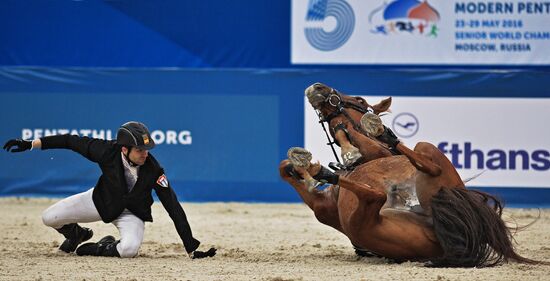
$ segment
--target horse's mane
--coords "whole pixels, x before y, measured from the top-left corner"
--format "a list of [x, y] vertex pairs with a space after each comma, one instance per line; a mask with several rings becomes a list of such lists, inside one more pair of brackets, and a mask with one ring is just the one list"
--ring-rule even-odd
[[442, 188], [432, 199], [431, 204], [435, 234], [443, 250], [443, 255], [431, 260], [429, 265], [437, 267], [485, 267], [497, 265], [510, 260], [522, 263], [536, 264], [545, 263], [522, 257], [515, 252], [511, 230], [502, 219], [503, 204], [494, 196], [480, 191], [457, 188]]

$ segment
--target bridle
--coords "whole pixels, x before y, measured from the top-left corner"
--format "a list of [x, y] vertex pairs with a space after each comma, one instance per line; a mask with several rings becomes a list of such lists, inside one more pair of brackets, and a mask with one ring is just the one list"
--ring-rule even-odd
[[374, 111], [371, 107], [367, 107], [361, 104], [356, 103], [348, 101], [344, 101], [339, 92], [333, 88], [331, 88], [331, 92], [327, 96], [324, 101], [324, 102], [337, 109], [331, 113], [327, 116], [325, 116], [319, 111], [321, 110], [316, 110], [319, 117], [321, 121], [329, 123], [334, 118], [341, 114], [343, 114], [353, 125], [354, 129], [363, 132], [362, 128], [354, 121], [346, 110], [348, 108], [355, 110], [363, 114]]
[[368, 112], [373, 113], [374, 111], [372, 107], [368, 107], [361, 104], [344, 100], [339, 92], [332, 87], [330, 92], [324, 100], [323, 102], [328, 104], [337, 109], [326, 116], [325, 117], [319, 109], [315, 109], [316, 113], [319, 117], [319, 121], [327, 137], [328, 141], [327, 145], [330, 145], [334, 155], [339, 164], [341, 163], [334, 147], [335, 142], [330, 136], [325, 127], [324, 122], [330, 125], [331, 120], [340, 115], [344, 115], [348, 121], [352, 124], [353, 128], [365, 136], [377, 142], [377, 144], [393, 153], [394, 153], [391, 149], [383, 145], [377, 140], [365, 132], [361, 126], [356, 122], [351, 117], [347, 111], [347, 108], [355, 110], [363, 114]]

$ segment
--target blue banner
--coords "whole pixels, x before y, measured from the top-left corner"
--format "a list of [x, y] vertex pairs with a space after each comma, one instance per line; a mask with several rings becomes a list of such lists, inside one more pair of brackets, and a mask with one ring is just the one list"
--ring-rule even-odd
[[[234, 72], [233, 77], [242, 84], [227, 83], [217, 72], [199, 71], [144, 71], [34, 70], [20, 71], [11, 69], [2, 72], [1, 94], [4, 104], [10, 104], [0, 114], [3, 124], [0, 135], [3, 142], [10, 138], [33, 139], [48, 135], [68, 133], [107, 139], [115, 138], [118, 127], [126, 121], [135, 120], [145, 123], [152, 132], [152, 137], [158, 145], [152, 152], [164, 167], [169, 180], [184, 200], [295, 201], [297, 197], [290, 187], [282, 188], [277, 168], [288, 147], [303, 144], [303, 97], [294, 90], [271, 88], [269, 83], [256, 83], [254, 72]], [[4, 152], [0, 153], [1, 173], [0, 195], [21, 195], [30, 194], [63, 196], [81, 191], [94, 185], [100, 172], [97, 166], [71, 151], [49, 150], [13, 154]]]
[[[0, 94], [4, 107], [0, 114], [1, 124], [0, 141], [16, 138], [32, 139], [51, 134], [69, 133], [109, 139], [114, 138], [119, 125], [130, 120], [138, 120], [148, 125], [158, 145], [152, 152], [164, 167], [169, 178], [181, 201], [194, 201], [301, 202], [300, 198], [291, 186], [281, 180], [278, 173], [278, 163], [286, 157], [287, 148], [304, 145], [304, 89], [315, 82], [323, 82], [346, 93], [368, 96], [468, 97], [549, 98], [548, 73], [543, 71], [445, 71], [434, 69], [421, 71], [401, 70], [214, 70], [154, 69], [114, 69], [5, 67], [0, 69]], [[20, 153], [0, 152], [0, 196], [66, 196], [83, 191], [94, 185], [100, 173], [98, 167], [72, 151], [49, 150]], [[490, 190], [501, 196], [510, 204], [548, 205], [550, 201], [550, 188], [522, 188], [508, 185]], [[323, 137], [318, 143], [327, 143]]]
[[226, 2], [215, 0], [187, 1], [173, 0], [154, 1], [146, 0], [90, 1], [57, 0], [53, 1], [31, 0], [2, 0], [0, 7], [0, 65], [84, 66], [115, 67], [234, 67], [288, 67], [290, 63], [290, 3], [286, 1], [268, 1], [245, 0]]

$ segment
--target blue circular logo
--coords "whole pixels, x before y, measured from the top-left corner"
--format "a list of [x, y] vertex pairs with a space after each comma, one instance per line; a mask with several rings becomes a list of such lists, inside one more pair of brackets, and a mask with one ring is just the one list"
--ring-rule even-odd
[[355, 24], [355, 16], [352, 8], [348, 3], [343, 0], [311, 0], [309, 5], [308, 14], [305, 20], [312, 22], [322, 22], [328, 17], [334, 17], [336, 20], [336, 27], [331, 31], [326, 31], [321, 27], [311, 27], [305, 28], [305, 36], [309, 43], [315, 48], [322, 51], [331, 51], [340, 48], [343, 44], [347, 42], [353, 32]]
[[413, 114], [406, 112], [398, 114], [394, 117], [392, 124], [392, 128], [395, 133], [399, 136], [405, 138], [409, 138], [415, 135], [418, 131], [419, 127], [419, 123], [417, 118]]

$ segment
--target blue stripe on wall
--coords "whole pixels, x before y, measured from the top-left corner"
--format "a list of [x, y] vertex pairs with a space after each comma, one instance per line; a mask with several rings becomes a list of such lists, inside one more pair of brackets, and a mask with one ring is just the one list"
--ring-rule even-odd
[[[548, 74], [540, 71], [478, 72], [426, 70], [422, 71], [404, 70], [288, 70], [140, 69], [5, 67], [0, 69], [0, 97], [6, 106], [0, 113], [0, 120], [8, 120], [0, 130], [0, 139], [4, 140], [18, 136], [24, 127], [83, 126], [115, 129], [129, 118], [139, 118], [161, 129], [173, 127], [192, 128], [199, 136], [209, 125], [223, 131], [230, 138], [203, 138], [204, 148], [199, 142], [190, 147], [159, 146], [153, 153], [163, 163], [172, 182], [182, 200], [199, 201], [300, 202], [293, 188], [278, 178], [277, 163], [286, 157], [287, 148], [303, 145], [304, 131], [304, 89], [316, 81], [324, 82], [344, 92], [363, 95], [485, 97], [550, 97], [547, 81]], [[94, 165], [68, 151], [49, 151], [18, 154], [0, 153], [0, 195], [30, 195], [63, 196], [82, 191], [94, 185], [98, 171]], [[534, 206], [549, 204], [548, 189], [502, 188], [491, 190], [501, 195], [509, 205], [525, 204]], [[211, 153], [212, 161], [223, 159], [223, 165], [210, 165], [196, 160], [201, 151], [215, 151], [217, 141], [232, 148], [225, 152]], [[228, 100], [227, 107], [211, 107], [231, 115], [217, 114], [215, 120], [203, 120], [196, 117], [208, 112], [208, 104]], [[262, 114], [267, 114], [269, 127], [249, 126], [250, 122], [262, 122]], [[19, 166], [34, 172], [22, 176], [17, 173]], [[254, 167], [263, 167], [256, 177], [249, 176]], [[248, 111], [247, 106], [263, 106], [265, 110]], [[239, 170], [238, 166], [241, 161], [254, 165], [243, 165], [246, 170]], [[241, 106], [247, 117], [239, 119]], [[200, 104], [201, 108], [184, 108]], [[190, 172], [195, 178], [184, 177]], [[23, 118], [13, 118], [24, 112]], [[194, 155], [190, 149], [199, 149]], [[31, 112], [41, 112], [38, 117]], [[207, 174], [215, 175], [211, 180]], [[142, 103], [133, 104], [136, 99]], [[261, 139], [268, 137], [268, 143]]]
[[168, 68], [138, 69], [112, 68], [56, 68], [34, 67], [0, 67], [0, 93], [26, 93], [30, 92], [45, 93], [49, 92], [78, 94], [115, 93], [121, 92], [150, 94], [163, 93], [179, 93], [243, 95], [270, 94], [293, 97], [303, 97], [303, 92], [306, 87], [316, 82], [322, 82], [343, 92], [355, 95], [448, 97], [488, 97], [533, 98], [550, 97], [550, 89], [548, 82], [550, 78], [550, 70], [525, 70], [491, 71], [478, 70], [466, 71], [461, 70], [417, 69], [374, 69], [303, 69], [299, 70], [285, 69], [264, 70], [254, 69], [184, 69]]

